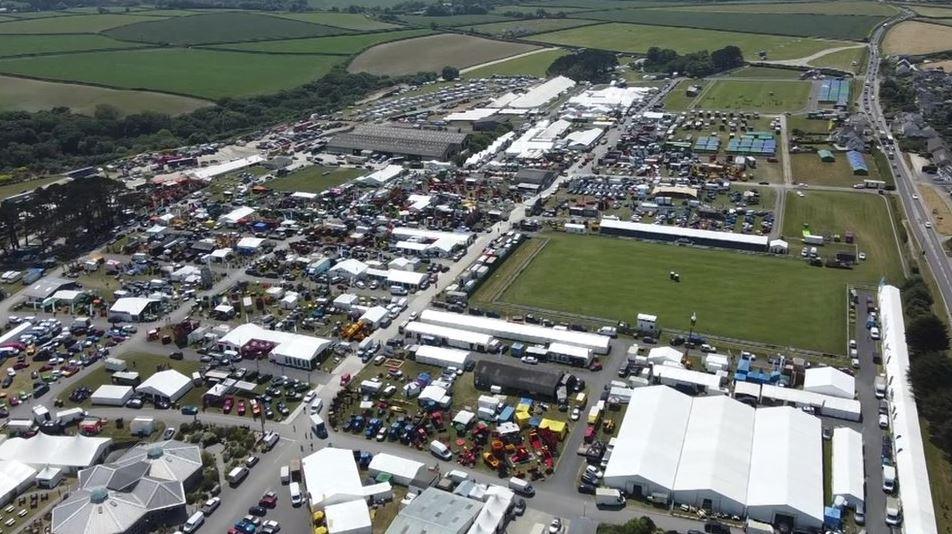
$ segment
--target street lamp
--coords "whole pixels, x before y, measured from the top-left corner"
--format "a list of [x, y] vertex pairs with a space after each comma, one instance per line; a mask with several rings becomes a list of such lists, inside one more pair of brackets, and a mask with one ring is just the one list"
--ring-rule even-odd
[[697, 318], [696, 313], [692, 312], [690, 319], [691, 325], [688, 339], [686, 345], [685, 358], [687, 358], [692, 342], [694, 329], [696, 324]]

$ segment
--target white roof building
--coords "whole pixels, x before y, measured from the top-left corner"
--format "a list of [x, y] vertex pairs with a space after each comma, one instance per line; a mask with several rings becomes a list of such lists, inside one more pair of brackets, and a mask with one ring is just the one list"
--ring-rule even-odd
[[363, 183], [374, 186], [380, 186], [401, 175], [404, 171], [403, 167], [399, 165], [389, 165], [381, 169], [360, 178], [357, 180]]
[[663, 364], [666, 362], [674, 362], [680, 364], [684, 355], [682, 351], [669, 346], [660, 346], [650, 349], [647, 356], [648, 362], [655, 364]]
[[805, 370], [803, 390], [826, 395], [849, 399], [855, 398], [855, 378], [831, 366], [825, 367], [813, 367]]
[[312, 508], [321, 509], [331, 505], [354, 500], [363, 500], [365, 496], [364, 488], [361, 483], [361, 477], [351, 450], [332, 447], [326, 447], [303, 458], [301, 462], [303, 476]]
[[[500, 107], [505, 107], [519, 109], [532, 109], [541, 107], [576, 85], [576, 82], [564, 76], [558, 76], [529, 89], [526, 93], [517, 96]], [[495, 107], [495, 100], [489, 107]]]
[[445, 491], [432, 487], [427, 487], [400, 512], [387, 529], [387, 534], [409, 534], [414, 533], [441, 534], [465, 534], [471, 526], [479, 513], [483, 508], [483, 503], [477, 500]]
[[418, 345], [415, 354], [415, 359], [419, 363], [444, 367], [455, 367], [463, 369], [470, 357], [470, 352], [462, 350], [430, 345]]
[[279, 363], [300, 368], [313, 369], [318, 363], [320, 356], [333, 344], [330, 340], [294, 333], [266, 329], [252, 323], [246, 323], [233, 329], [218, 340], [219, 345], [238, 351], [248, 343], [254, 340], [269, 342], [276, 344], [269, 355], [270, 359]]
[[391, 482], [399, 485], [408, 486], [412, 484], [425, 484], [427, 482], [427, 469], [424, 463], [412, 460], [386, 453], [378, 453], [372, 459], [368, 467], [370, 472], [371, 476], [376, 477], [382, 473], [391, 475]]
[[144, 314], [151, 309], [158, 305], [159, 301], [154, 299], [141, 297], [124, 297], [116, 300], [109, 310], [110, 317], [116, 317], [128, 322], [144, 320]]
[[368, 506], [364, 499], [357, 499], [327, 506], [324, 510], [328, 534], [371, 534], [373, 530]]
[[98, 387], [91, 395], [91, 403], [94, 405], [123, 406], [132, 396], [134, 389], [130, 386], [125, 386], [105, 384]]
[[643, 236], [649, 239], [673, 241], [679, 239], [686, 239], [702, 245], [708, 245], [749, 250], [767, 251], [769, 240], [768, 236], [689, 228], [666, 225], [641, 223], [609, 219], [600, 219], [601, 233], [637, 236]]
[[48, 466], [60, 467], [67, 471], [71, 472], [79, 468], [87, 467], [97, 462], [106, 452], [112, 440], [108, 438], [87, 437], [82, 435], [58, 436], [39, 433], [30, 438], [12, 437], [0, 444], [0, 460], [15, 460], [36, 468], [42, 468]]
[[135, 388], [137, 392], [155, 400], [165, 400], [169, 402], [175, 402], [192, 389], [193, 384], [190, 378], [183, 374], [173, 369], [167, 369], [153, 374]]
[[12, 498], [21, 493], [33, 483], [37, 475], [37, 470], [26, 464], [16, 460], [0, 460], [0, 503], [4, 504], [10, 501]]
[[248, 237], [243, 237], [236, 242], [235, 248], [240, 251], [251, 252], [257, 251], [265, 241], [263, 238], [247, 236]]
[[451, 346], [471, 350], [486, 350], [494, 341], [493, 336], [486, 334], [458, 328], [449, 327], [417, 321], [412, 321], [405, 326], [405, 332], [418, 336], [431, 336], [436, 338]]
[[821, 423], [818, 418], [791, 407], [783, 406], [757, 409], [755, 420], [750, 475], [747, 497], [748, 514], [751, 518], [772, 524], [788, 521], [797, 526], [820, 528], [824, 519], [823, 494], [823, 464], [821, 436]]
[[831, 487], [833, 497], [841, 497], [853, 508], [865, 502], [865, 471], [863, 461], [863, 442], [861, 432], [845, 427], [838, 427], [833, 430], [832, 443], [832, 480]]
[[226, 224], [233, 225], [237, 224], [242, 220], [252, 215], [256, 212], [255, 208], [244, 206], [236, 208], [230, 212], [219, 217], [219, 222]]
[[217, 176], [247, 167], [265, 161], [264, 157], [256, 154], [247, 157], [193, 170], [188, 173], [196, 179], [208, 181]]
[[349, 258], [339, 262], [329, 269], [329, 272], [333, 274], [354, 278], [363, 276], [369, 267], [366, 263], [352, 258]]

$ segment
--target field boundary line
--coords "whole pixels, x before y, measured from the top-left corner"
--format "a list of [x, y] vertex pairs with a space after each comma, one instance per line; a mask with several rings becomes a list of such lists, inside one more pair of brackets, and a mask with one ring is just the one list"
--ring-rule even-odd
[[[190, 94], [173, 92], [168, 91], [144, 88], [133, 88], [116, 86], [89, 82], [40, 77], [7, 72], [0, 69], [0, 76], [16, 78], [68, 85], [76, 85], [121, 91], [130, 91], [161, 94], [204, 101], [215, 104], [215, 100], [207, 97]], [[238, 133], [236, 136], [242, 135]]]
[[[898, 252], [903, 273], [903, 275], [907, 278], [911, 277], [911, 273], [904, 254], [902, 245], [900, 241], [896, 227], [896, 223], [891, 204], [888, 199], [887, 196], [881, 195], [883, 202], [885, 203], [890, 222], [890, 227], [892, 231], [896, 247]], [[907, 229], [907, 234], [909, 233]]]
[[[480, 68], [487, 67], [517, 59], [534, 55], [543, 52], [552, 51], [556, 51], [560, 49], [559, 47], [551, 47], [547, 48], [541, 48], [503, 58], [464, 68], [459, 70], [459, 74], [464, 74]], [[475, 36], [479, 36], [481, 37], [490, 34], [472, 34]]]
[[532, 238], [539, 239], [539, 245], [530, 255], [526, 256], [520, 264], [510, 274], [509, 280], [502, 284], [498, 290], [492, 292], [489, 296], [488, 302], [492, 303], [499, 302], [501, 297], [522, 274], [528, 267], [538, 254], [549, 244], [549, 238]]

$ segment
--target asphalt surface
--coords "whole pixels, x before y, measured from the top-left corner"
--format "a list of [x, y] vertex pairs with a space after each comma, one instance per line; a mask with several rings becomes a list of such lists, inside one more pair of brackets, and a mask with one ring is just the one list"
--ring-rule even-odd
[[864, 463], [866, 472], [866, 492], [865, 501], [866, 521], [868, 532], [875, 532], [889, 528], [884, 524], [886, 495], [882, 490], [881, 444], [884, 433], [878, 426], [879, 399], [875, 398], [874, 385], [875, 378], [879, 373], [877, 364], [873, 361], [873, 355], [879, 352], [878, 342], [872, 339], [865, 325], [869, 314], [865, 303], [868, 296], [876, 303], [876, 294], [870, 291], [858, 291], [858, 303], [856, 307], [856, 322], [853, 337], [856, 341], [860, 367], [855, 374], [857, 394], [860, 402], [863, 422], [861, 429], [863, 440]]

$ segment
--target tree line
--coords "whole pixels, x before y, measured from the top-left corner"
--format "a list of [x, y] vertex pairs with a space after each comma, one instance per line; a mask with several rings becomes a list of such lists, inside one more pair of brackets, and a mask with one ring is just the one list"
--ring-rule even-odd
[[65, 108], [36, 112], [15, 111], [0, 113], [0, 167], [0, 171], [24, 168], [32, 172], [52, 172], [101, 163], [144, 151], [199, 144], [223, 139], [310, 114], [322, 115], [341, 109], [373, 91], [400, 82], [418, 83], [436, 79], [436, 73], [422, 73], [416, 76], [394, 79], [366, 74], [352, 74], [340, 67], [319, 79], [296, 88], [272, 94], [241, 98], [225, 98], [212, 106], [174, 117], [156, 112], [144, 112], [123, 116], [112, 106], [98, 106], [93, 116], [80, 115]]
[[547, 70], [549, 76], [563, 75], [577, 82], [586, 81], [594, 83], [607, 83], [618, 64], [615, 53], [599, 50], [586, 49], [579, 52], [563, 56], [554, 60]]
[[713, 51], [703, 50], [685, 54], [680, 54], [674, 50], [651, 47], [646, 54], [644, 67], [646, 71], [672, 74], [677, 73], [694, 77], [702, 77], [739, 67], [744, 65], [744, 60], [742, 52], [737, 46], [730, 45]]

